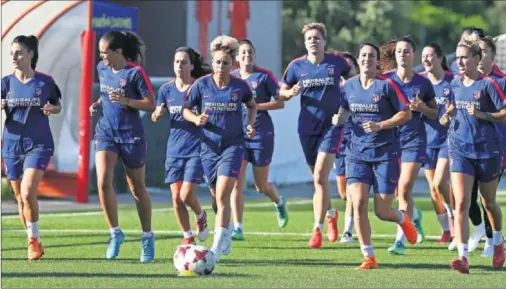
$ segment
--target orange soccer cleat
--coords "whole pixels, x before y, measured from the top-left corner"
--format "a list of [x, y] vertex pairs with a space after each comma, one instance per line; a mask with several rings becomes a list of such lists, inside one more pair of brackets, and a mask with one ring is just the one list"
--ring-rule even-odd
[[364, 270], [377, 269], [378, 267], [377, 263], [376, 262], [375, 257], [364, 257], [362, 264], [358, 267], [355, 269], [360, 270]]
[[334, 243], [338, 238], [339, 233], [337, 224], [338, 222], [338, 218], [339, 214], [337, 209], [334, 209], [335, 213], [334, 217], [327, 216], [327, 235], [329, 242]]
[[28, 260], [30, 261], [34, 261], [40, 259], [44, 254], [44, 249], [42, 243], [40, 243], [36, 237], [30, 237], [28, 240]]
[[322, 245], [322, 235], [321, 231], [319, 227], [318, 227], [313, 230], [313, 234], [310, 240], [309, 241], [308, 247], [311, 248], [320, 248]]

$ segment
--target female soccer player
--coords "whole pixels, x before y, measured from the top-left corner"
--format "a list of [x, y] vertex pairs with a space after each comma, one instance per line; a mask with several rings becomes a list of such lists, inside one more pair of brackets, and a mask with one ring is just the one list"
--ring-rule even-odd
[[36, 194], [38, 186], [48, 165], [54, 150], [54, 143], [49, 124], [48, 115], [57, 114], [61, 112], [61, 92], [52, 77], [35, 71], [38, 58], [38, 39], [34, 36], [18, 35], [11, 44], [11, 53], [14, 69], [13, 73], [2, 78], [1, 83], [1, 97], [2, 108], [6, 114], [5, 125], [2, 137], [2, 156], [4, 163], [5, 173], [15, 193], [20, 217], [28, 235], [28, 261], [39, 260], [45, 252], [39, 236], [39, 208]]
[[[425, 170], [425, 174], [431, 191], [432, 202], [437, 215], [438, 220], [443, 231], [439, 243], [449, 243], [452, 239], [452, 231], [453, 213], [450, 203], [450, 183], [447, 141], [447, 127], [441, 125], [438, 120], [432, 120], [423, 115], [422, 118], [424, 122], [427, 136], [427, 160], [424, 166]], [[425, 72], [420, 74], [430, 80], [434, 89], [438, 106], [438, 115], [442, 115], [445, 111], [446, 105], [450, 102], [451, 90], [450, 84], [453, 78], [453, 74], [449, 70], [444, 53], [440, 46], [436, 43], [429, 43], [424, 48], [422, 52], [422, 62]]]
[[[187, 93], [183, 113], [184, 118], [198, 126], [203, 127], [203, 133], [200, 156], [202, 161], [205, 178], [217, 203], [217, 212], [215, 222], [215, 234], [213, 244], [211, 249], [218, 261], [221, 254], [228, 255], [231, 249], [231, 237], [232, 229], [229, 225], [231, 212], [230, 203], [230, 196], [236, 181], [239, 176], [244, 152], [244, 141], [242, 121], [242, 104], [245, 103], [248, 111], [246, 134], [251, 139], [255, 134], [256, 105], [251, 90], [245, 81], [230, 75], [234, 59], [238, 52], [238, 43], [236, 39], [228, 36], [219, 36], [211, 42], [210, 49], [212, 56], [212, 64], [214, 73], [201, 78], [194, 82]], [[197, 107], [199, 114], [192, 112], [192, 107]]]
[[378, 268], [371, 240], [371, 229], [368, 214], [368, 206], [369, 192], [372, 185], [374, 192], [375, 213], [382, 220], [398, 223], [403, 229], [410, 243], [416, 243], [417, 233], [406, 212], [393, 209], [392, 204], [399, 177], [398, 152], [395, 142], [396, 135], [395, 128], [409, 121], [412, 114], [409, 108], [409, 104], [399, 87], [391, 80], [378, 74], [379, 50], [375, 45], [368, 43], [360, 45], [358, 56], [358, 62], [360, 66], [360, 75], [349, 79], [344, 86], [343, 93], [343, 104], [333, 122], [338, 125], [345, 123], [348, 118], [348, 112], [351, 112], [351, 124], [352, 132], [346, 151], [346, 176], [353, 204], [356, 229], [364, 258], [363, 262], [357, 269], [365, 270]]
[[[469, 252], [473, 252], [477, 248], [478, 244], [482, 237], [486, 236], [487, 240], [485, 246], [482, 256], [485, 257], [493, 257], [493, 249], [492, 230], [486, 210], [483, 208], [483, 220], [481, 216], [481, 210], [478, 201], [478, 181], [475, 179], [472, 192], [469, 216], [474, 226], [474, 232], [469, 239]], [[482, 58], [478, 65], [478, 70], [485, 75], [490, 77], [499, 82], [506, 77], [500, 70], [494, 67], [494, 62], [496, 51], [496, 46], [493, 39], [489, 35], [481, 38], [479, 44], [482, 51]], [[502, 124], [496, 124], [496, 129], [500, 134], [501, 148], [503, 155], [502, 170], [498, 180], [500, 181], [505, 164], [506, 144], [506, 125]]]
[[445, 115], [440, 120], [442, 124], [448, 124], [449, 115], [455, 115], [449, 130], [449, 136], [448, 146], [449, 150], [451, 178], [456, 205], [455, 228], [455, 236], [457, 240], [458, 258], [451, 261], [451, 268], [462, 273], [469, 273], [468, 252], [469, 225], [468, 218], [472, 186], [475, 178], [479, 181], [480, 192], [484, 206], [488, 214], [493, 231], [494, 252], [493, 257], [493, 267], [497, 269], [502, 268], [505, 259], [504, 244], [502, 233], [502, 213], [499, 205], [496, 201], [498, 178], [501, 172], [501, 155], [500, 138], [493, 123], [500, 122], [504, 123], [506, 118], [505, 96], [499, 85], [494, 79], [480, 74], [478, 67], [482, 54], [478, 38], [471, 35], [459, 43], [456, 50], [456, 56], [459, 67], [460, 77], [454, 79], [451, 84], [454, 97], [453, 104]]
[[[418, 243], [423, 242], [425, 237], [422, 226], [421, 213], [414, 206], [414, 200], [412, 194], [415, 181], [422, 164], [426, 162], [427, 158], [426, 154], [427, 140], [424, 124], [421, 116], [423, 115], [430, 119], [437, 119], [437, 103], [435, 99], [434, 90], [430, 81], [423, 77], [413, 72], [413, 65], [416, 49], [416, 45], [413, 39], [408, 36], [397, 39], [395, 53], [397, 68], [395, 71], [384, 74], [396, 83], [410, 102], [409, 108], [413, 111], [411, 120], [399, 127], [398, 131], [400, 139], [401, 163], [401, 173], [398, 186], [398, 192], [399, 208], [406, 211], [413, 220], [418, 232]], [[397, 236], [395, 242], [387, 251], [393, 254], [404, 255], [404, 249], [405, 237], [402, 228], [398, 227]]]
[[102, 116], [96, 126], [95, 133], [95, 159], [99, 196], [111, 234], [106, 254], [106, 259], [113, 259], [117, 257], [125, 237], [119, 226], [116, 194], [113, 187], [113, 172], [119, 157], [123, 162], [128, 183], [135, 200], [142, 229], [141, 251], [140, 262], [151, 262], [154, 257], [154, 235], [151, 229], [151, 200], [146, 188], [145, 179], [146, 143], [139, 111], [142, 110], [151, 112], [155, 110], [154, 94], [150, 81], [143, 68], [139, 65], [144, 57], [145, 46], [141, 39], [131, 32], [110, 31], [102, 36], [99, 43], [99, 50], [102, 60], [97, 67], [100, 84], [100, 99], [90, 106], [90, 112], [93, 116], [102, 106]]
[[337, 210], [331, 208], [330, 195], [330, 185], [328, 179], [338, 149], [343, 136], [341, 128], [333, 126], [331, 122], [333, 114], [339, 109], [341, 94], [339, 85], [341, 77], [347, 78], [350, 68], [346, 61], [343, 57], [332, 54], [325, 53], [325, 43], [326, 29], [323, 23], [312, 23], [304, 25], [302, 32], [304, 37], [307, 54], [292, 61], [287, 68], [282, 79], [283, 84], [280, 91], [280, 99], [288, 100], [301, 92], [301, 110], [299, 116], [298, 133], [306, 161], [311, 170], [314, 182], [315, 190], [313, 198], [314, 220], [313, 234], [309, 242], [309, 248], [319, 248], [322, 244], [322, 234], [325, 211], [327, 211], [327, 234], [329, 242], [335, 242], [338, 237], [337, 222], [338, 216]]
[[[347, 191], [347, 185], [345, 173], [345, 151], [348, 140], [349, 141], [351, 134], [351, 122], [349, 121], [343, 125], [344, 134], [343, 140], [339, 149], [339, 153], [334, 162], [334, 169], [336, 173], [336, 179], [337, 189], [341, 199], [346, 201], [344, 227], [344, 231], [341, 237], [340, 243], [348, 243], [353, 241], [352, 235], [354, 226], [353, 217], [353, 207], [351, 197]], [[358, 63], [355, 57], [350, 52], [341, 52], [337, 51], [336, 54], [343, 56], [350, 67], [350, 70], [347, 76], [352, 77], [358, 74]], [[342, 89], [346, 80], [342, 77], [340, 85]]]
[[[242, 161], [241, 172], [232, 192], [231, 205], [234, 222], [234, 228], [232, 235], [232, 240], [244, 240], [243, 227], [242, 223], [244, 208], [244, 194], [245, 176], [248, 162], [252, 163], [256, 190], [268, 197], [273, 201], [277, 214], [277, 220], [279, 227], [285, 227], [288, 222], [288, 213], [285, 199], [280, 196], [275, 185], [268, 182], [269, 168], [273, 153], [274, 147], [274, 129], [272, 121], [268, 111], [271, 110], [282, 109], [285, 103], [278, 98], [279, 90], [279, 86], [277, 81], [270, 70], [256, 66], [256, 60], [255, 49], [253, 45], [249, 40], [246, 39], [239, 42], [239, 51], [236, 59], [241, 68], [232, 72], [233, 76], [245, 80], [249, 85], [252, 91], [254, 100], [256, 101], [258, 113], [256, 117], [254, 126], [256, 134], [253, 138], [245, 137], [245, 147], [244, 160]], [[243, 110], [243, 122], [244, 130], [246, 133], [247, 117], [247, 113]]]
[[181, 47], [175, 50], [174, 61], [174, 70], [176, 79], [161, 86], [157, 93], [157, 107], [151, 118], [155, 123], [163, 116], [166, 110], [169, 112], [170, 122], [170, 132], [167, 147], [165, 166], [165, 181], [170, 187], [172, 194], [174, 212], [183, 233], [183, 244], [196, 244], [190, 224], [190, 218], [186, 206], [191, 207], [196, 216], [196, 224], [197, 235], [200, 241], [205, 241], [208, 235], [207, 218], [206, 212], [202, 209], [196, 194], [198, 184], [202, 183], [203, 171], [200, 155], [200, 143], [201, 129], [183, 118], [182, 109], [186, 92], [193, 82], [192, 78], [196, 79], [212, 72], [210, 68], [204, 61], [201, 56], [190, 47]]

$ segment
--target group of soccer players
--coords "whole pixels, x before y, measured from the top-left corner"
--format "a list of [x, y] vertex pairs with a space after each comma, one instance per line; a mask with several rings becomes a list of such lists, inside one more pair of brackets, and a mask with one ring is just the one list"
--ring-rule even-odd
[[[326, 50], [326, 29], [323, 23], [309, 23], [301, 29], [307, 54], [292, 61], [285, 70], [280, 88], [272, 72], [256, 65], [254, 44], [246, 39], [240, 41], [228, 36], [219, 36], [210, 43], [211, 67], [191, 47], [179, 47], [174, 54], [175, 80], [166, 83], [155, 93], [141, 65], [146, 46], [134, 33], [111, 31], [102, 36], [99, 43], [101, 61], [97, 67], [100, 84], [100, 99], [90, 106], [90, 114], [103, 114], [95, 128], [95, 157], [99, 196], [111, 234], [106, 252], [106, 259], [117, 258], [125, 236], [120, 227], [112, 174], [119, 157], [123, 161], [128, 184], [136, 203], [142, 230], [140, 262], [152, 262], [155, 254], [155, 238], [151, 226], [151, 200], [145, 185], [146, 139], [139, 111], [152, 112], [151, 119], [155, 122], [168, 113], [171, 123], [165, 162], [165, 181], [171, 189], [175, 216], [182, 231], [184, 244], [196, 244], [187, 207], [195, 213], [197, 237], [201, 242], [208, 238], [207, 215], [197, 197], [197, 186], [205, 181], [214, 200], [215, 226], [212, 250], [217, 260], [231, 252], [232, 240], [244, 240], [243, 221], [245, 173], [248, 163], [252, 163], [256, 190], [272, 200], [280, 228], [288, 224], [287, 202], [267, 180], [274, 147], [274, 125], [267, 111], [281, 109], [286, 101], [299, 97], [301, 105], [298, 123], [300, 142], [314, 181], [313, 207], [314, 225], [308, 247], [321, 248], [323, 226], [326, 221], [328, 241], [335, 242], [338, 237], [338, 211], [331, 206], [330, 171], [335, 167], [339, 194], [346, 200], [345, 229], [341, 242], [353, 242], [352, 231], [355, 226], [364, 260], [358, 269], [374, 269], [378, 267], [371, 239], [371, 228], [368, 216], [368, 202], [371, 185], [374, 193], [374, 210], [379, 219], [399, 224], [396, 240], [388, 252], [404, 255], [405, 240], [412, 244], [424, 242], [421, 211], [416, 210], [412, 193], [415, 180], [422, 165], [425, 169], [435, 210], [443, 231], [441, 242], [453, 241], [458, 250], [458, 258], [451, 261], [451, 267], [462, 273], [469, 273], [468, 243], [475, 248], [485, 233], [488, 239], [484, 254], [493, 257], [493, 268], [502, 268], [505, 259], [500, 208], [495, 196], [504, 165], [501, 158], [506, 152], [506, 79], [493, 64], [496, 47], [492, 39], [476, 28], [465, 28], [456, 50], [456, 73], [449, 71], [442, 48], [436, 43], [427, 44], [422, 51], [423, 74], [413, 73], [416, 44], [410, 37], [400, 37], [380, 47], [368, 42], [361, 44], [356, 59], [351, 53]], [[54, 147], [47, 115], [60, 112], [60, 92], [53, 79], [34, 70], [38, 58], [37, 38], [20, 36], [12, 42], [11, 50], [15, 71], [2, 79], [2, 107], [7, 113], [2, 149], [7, 175], [15, 191], [21, 220], [28, 234], [28, 260], [37, 260], [45, 253], [38, 232], [38, 207], [35, 192], [52, 155]], [[473, 236], [469, 238], [468, 215], [477, 227]], [[477, 199], [479, 189], [484, 214], [483, 226]], [[398, 198], [399, 210], [392, 207], [394, 197]]]

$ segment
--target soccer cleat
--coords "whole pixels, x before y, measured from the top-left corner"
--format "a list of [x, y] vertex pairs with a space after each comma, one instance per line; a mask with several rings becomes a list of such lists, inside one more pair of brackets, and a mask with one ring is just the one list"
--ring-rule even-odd
[[395, 255], [404, 255], [405, 246], [404, 245], [401, 241], [395, 241], [395, 242], [392, 246], [387, 249], [388, 253]]
[[449, 243], [451, 242], [453, 238], [452, 239], [451, 233], [450, 231], [447, 231], [443, 232], [439, 241], [439, 243]]
[[327, 235], [329, 242], [333, 243], [334, 242], [338, 239], [339, 232], [337, 227], [338, 217], [339, 214], [337, 209], [334, 209], [335, 213], [334, 217], [327, 216]]
[[469, 252], [472, 252], [476, 250], [481, 239], [486, 235], [485, 226], [483, 222], [481, 224], [475, 227], [475, 231], [474, 232], [470, 237], [468, 241], [468, 244]]
[[450, 265], [452, 269], [457, 271], [463, 274], [468, 274], [469, 272], [469, 265], [468, 261], [466, 257], [461, 257], [451, 261]]
[[322, 235], [321, 231], [319, 227], [318, 227], [314, 229], [313, 232], [311, 239], [309, 241], [308, 247], [311, 248], [320, 248], [322, 245]]
[[239, 228], [234, 228], [232, 232], [232, 240], [237, 241], [243, 241], [245, 240], [243, 230]]
[[44, 249], [42, 243], [38, 242], [37, 238], [35, 237], [31, 237], [29, 238], [28, 239], [28, 251], [27, 255], [29, 261], [34, 261], [40, 259], [44, 254]]
[[349, 243], [354, 241], [353, 237], [351, 236], [353, 235], [348, 232], [345, 232], [342, 236], [340, 242], [341, 243]]
[[487, 240], [484, 247], [483, 254], [482, 252], [481, 257], [493, 257], [494, 251], [493, 239], [487, 239]]
[[155, 238], [153, 232], [150, 237], [142, 237], [141, 244], [141, 251], [140, 262], [145, 263], [149, 263], [153, 261], [155, 252]]
[[192, 237], [184, 238], [182, 244], [187, 245], [196, 245], [196, 242], [194, 236], [190, 236]]
[[231, 251], [232, 247], [232, 235], [233, 227], [232, 223], [229, 223], [229, 225], [225, 235], [223, 237], [221, 247], [221, 253], [224, 255], [229, 255]]
[[109, 244], [106, 253], [106, 258], [110, 260], [116, 258], [118, 255], [120, 251], [120, 247], [123, 242], [125, 238], [124, 234], [120, 229], [112, 234], [108, 242]]
[[378, 266], [376, 262], [375, 257], [364, 257], [362, 264], [358, 267], [357, 266], [356, 270], [364, 270], [377, 269], [378, 267]]
[[281, 196], [280, 198], [283, 202], [283, 205], [279, 207], [278, 206], [274, 206], [276, 207], [277, 216], [278, 226], [282, 228], [286, 226], [288, 223], [288, 219], [289, 221], [288, 215], [287, 204], [284, 198], [284, 197]]
[[448, 250], [453, 251], [457, 249], [457, 245], [455, 237], [450, 244], [449, 243]]
[[207, 215], [205, 211], [203, 211], [203, 215], [201, 219], [197, 218], [197, 222], [196, 226], [198, 239], [203, 242], [204, 241], [208, 238], [209, 232], [208, 226], [207, 223]]
[[418, 218], [417, 220], [413, 220], [413, 223], [416, 229], [417, 233], [417, 238], [416, 243], [423, 243], [425, 240], [425, 235], [422, 224], [422, 212], [415, 208], [418, 214]]
[[493, 267], [498, 270], [502, 268], [504, 264], [505, 260], [504, 241], [503, 242], [501, 245], [496, 245], [494, 246], [493, 259]]
[[406, 238], [410, 244], [415, 244], [417, 241], [417, 235], [418, 235], [417, 231], [406, 212], [401, 210], [400, 213], [401, 211], [404, 215], [404, 219], [405, 217], [403, 224], [400, 225], [406, 237]]

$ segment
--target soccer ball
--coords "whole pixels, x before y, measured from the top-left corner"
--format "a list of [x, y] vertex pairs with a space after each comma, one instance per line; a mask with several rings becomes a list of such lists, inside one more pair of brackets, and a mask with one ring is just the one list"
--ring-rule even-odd
[[197, 245], [179, 245], [176, 249], [173, 258], [173, 263], [177, 273], [180, 274], [184, 272], [189, 271], [195, 273], [199, 275], [207, 275], [211, 274], [215, 266], [216, 261], [213, 252], [209, 249], [203, 246]]

